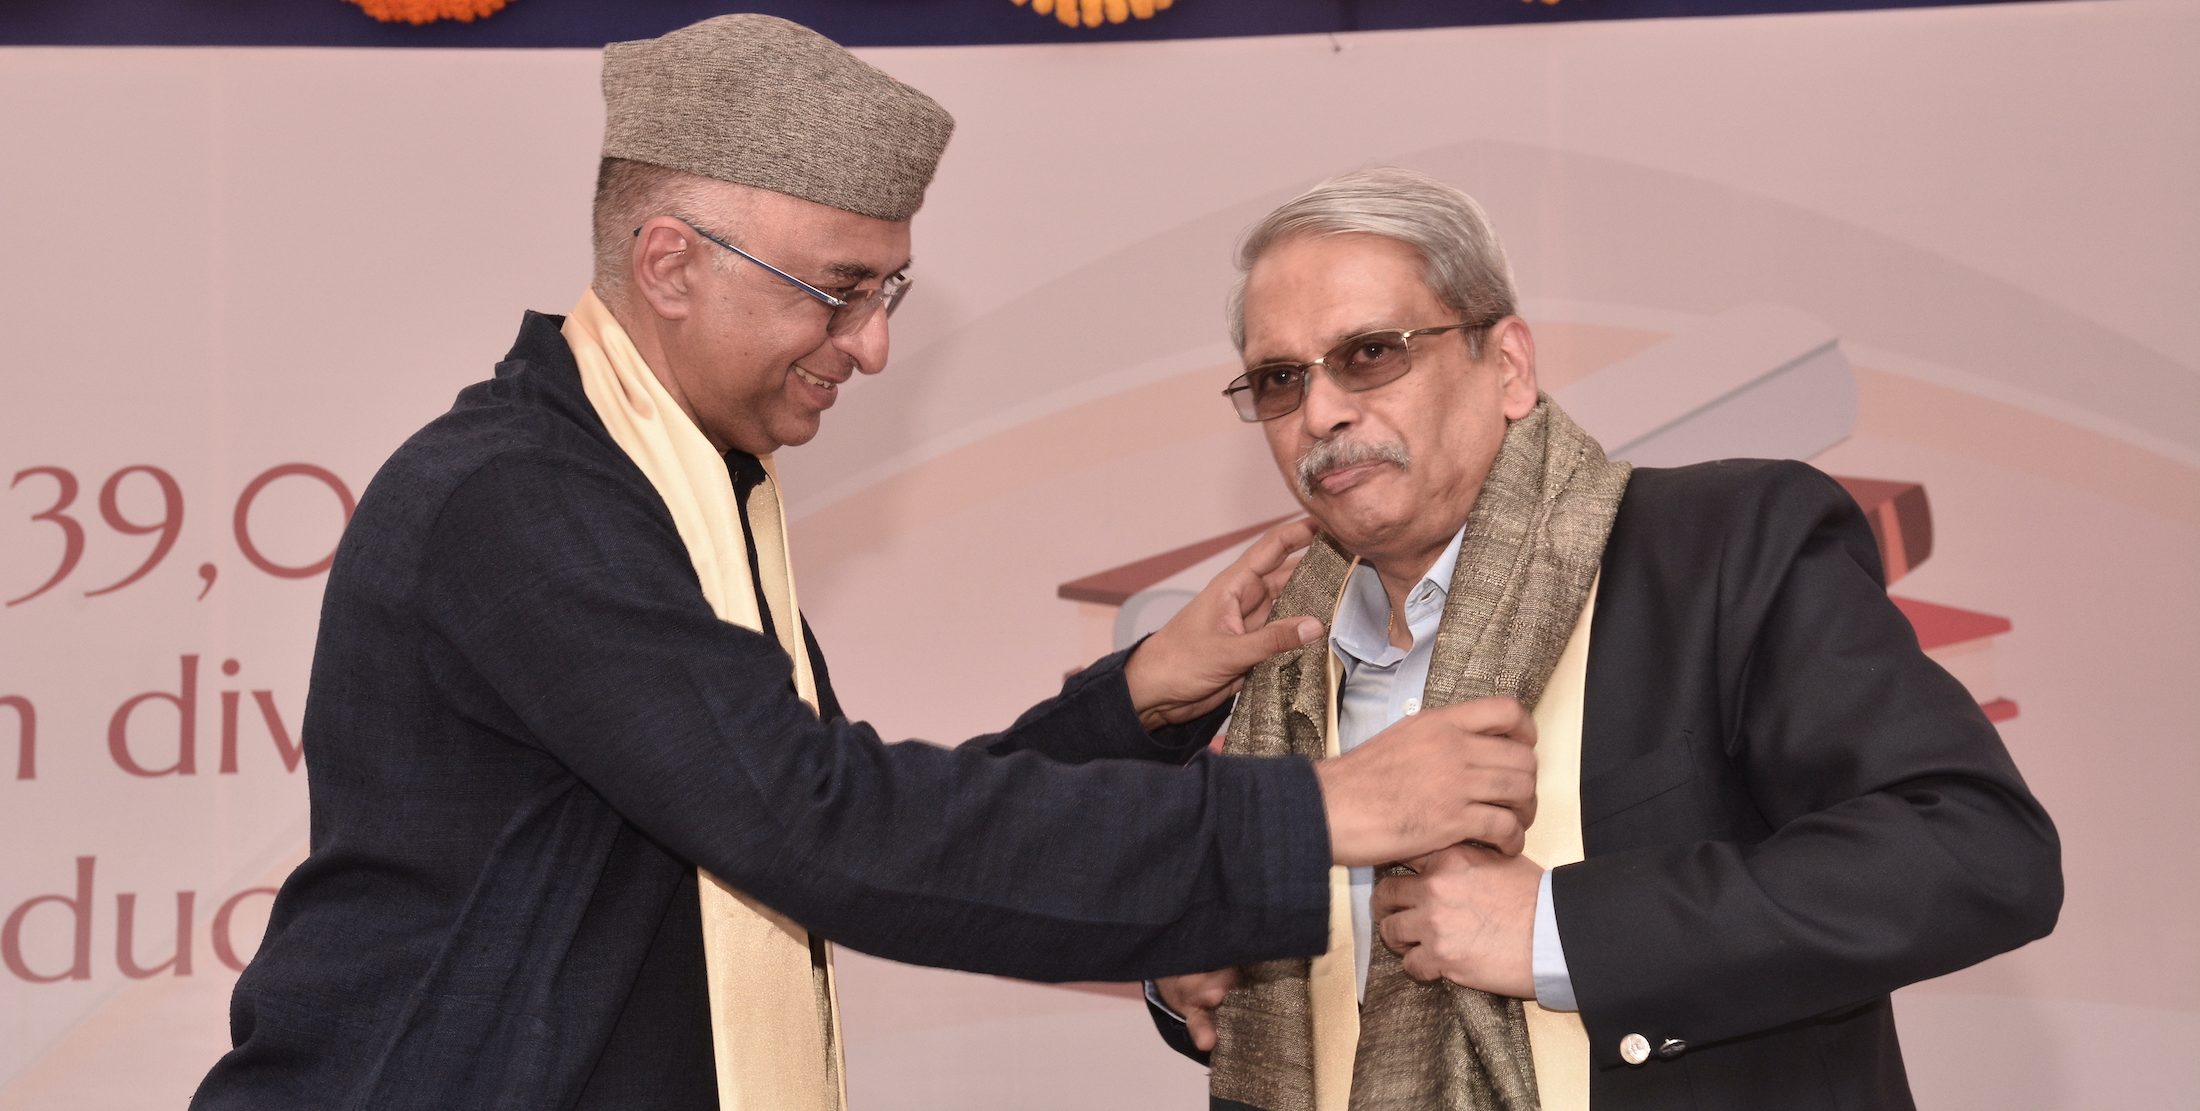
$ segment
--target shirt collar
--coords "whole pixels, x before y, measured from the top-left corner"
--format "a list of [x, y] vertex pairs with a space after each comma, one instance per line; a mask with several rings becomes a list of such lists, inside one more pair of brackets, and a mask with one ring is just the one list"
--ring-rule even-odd
[[[1407, 653], [1389, 642], [1389, 607], [1378, 575], [1369, 564], [1356, 562], [1332, 624], [1331, 645], [1353, 661], [1386, 665], [1403, 658]], [[1448, 587], [1456, 569], [1465, 531], [1464, 524], [1414, 588], [1414, 595], [1423, 595], [1440, 611], [1448, 597]], [[1409, 595], [1408, 610], [1410, 620], [1415, 607]]]

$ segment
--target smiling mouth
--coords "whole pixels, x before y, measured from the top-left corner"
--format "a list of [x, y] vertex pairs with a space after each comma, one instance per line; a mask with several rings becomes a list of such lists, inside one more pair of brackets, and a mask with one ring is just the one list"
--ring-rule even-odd
[[836, 391], [838, 384], [820, 378], [808, 372], [798, 364], [794, 364], [791, 368], [796, 375], [807, 383], [829, 392]]

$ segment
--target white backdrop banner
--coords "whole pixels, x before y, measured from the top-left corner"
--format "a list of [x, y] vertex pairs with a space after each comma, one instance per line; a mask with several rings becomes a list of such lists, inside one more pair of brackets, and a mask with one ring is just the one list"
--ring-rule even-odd
[[[1100, 45], [901, 48], [865, 54], [948, 104], [961, 125], [914, 234], [920, 288], [895, 321], [892, 369], [852, 387], [815, 443], [782, 455], [803, 594], [848, 709], [892, 736], [959, 738], [1000, 726], [1175, 585], [1109, 573], [1290, 511], [1261, 443], [1216, 394], [1235, 369], [1220, 316], [1235, 236], [1265, 209], [1330, 172], [1384, 162], [1423, 168], [1479, 195], [1509, 242], [1548, 385], [1641, 459], [1796, 454], [1850, 480], [1912, 557], [1894, 590], [2001, 727], [2065, 839], [2068, 903], [2052, 938], [1897, 997], [1912, 1080], [1928, 1108], [2184, 1107], [2200, 1085], [2200, 900], [2185, 880], [2196, 834], [2200, 579], [2200, 208], [2200, 8], [2170, 0], [2122, 1]], [[525, 307], [562, 312], [587, 281], [588, 202], [602, 117], [593, 51], [11, 48], [0, 65], [0, 673], [0, 1109], [176, 1107], [227, 1043], [226, 995], [306, 837], [299, 723], [323, 573], [351, 505], [383, 457], [505, 352]], [[1162, 1047], [1125, 988], [1017, 984], [848, 958], [842, 979], [853, 1103], [878, 1109], [1201, 1107], [1204, 1075]]]

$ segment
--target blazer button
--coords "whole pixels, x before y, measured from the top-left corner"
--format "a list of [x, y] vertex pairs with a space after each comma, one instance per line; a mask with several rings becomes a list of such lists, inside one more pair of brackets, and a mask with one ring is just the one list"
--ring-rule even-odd
[[1686, 1041], [1679, 1039], [1666, 1039], [1657, 1047], [1656, 1054], [1660, 1059], [1672, 1059], [1678, 1057], [1688, 1049]]
[[1652, 1054], [1648, 1040], [1640, 1033], [1631, 1033], [1622, 1038], [1620, 1045], [1620, 1053], [1623, 1060], [1630, 1065], [1640, 1065], [1646, 1062]]

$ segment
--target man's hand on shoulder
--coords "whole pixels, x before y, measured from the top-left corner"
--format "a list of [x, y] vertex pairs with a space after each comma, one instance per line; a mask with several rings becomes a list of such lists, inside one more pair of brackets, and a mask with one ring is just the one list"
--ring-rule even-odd
[[1133, 651], [1124, 666], [1124, 677], [1142, 724], [1149, 730], [1192, 720], [1217, 707], [1241, 687], [1245, 673], [1268, 657], [1312, 642], [1324, 634], [1321, 621], [1311, 616], [1270, 622], [1265, 618], [1303, 551], [1316, 533], [1311, 521], [1303, 519], [1273, 527], [1161, 628]]

